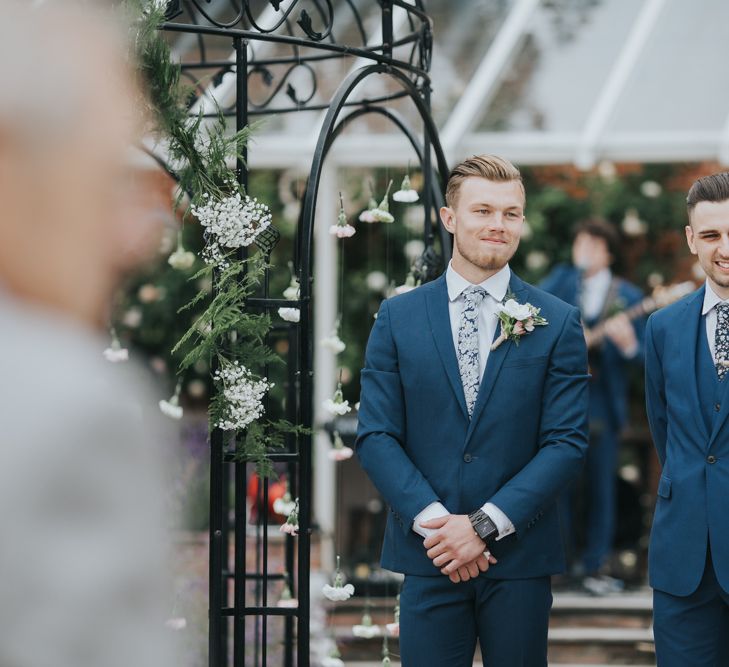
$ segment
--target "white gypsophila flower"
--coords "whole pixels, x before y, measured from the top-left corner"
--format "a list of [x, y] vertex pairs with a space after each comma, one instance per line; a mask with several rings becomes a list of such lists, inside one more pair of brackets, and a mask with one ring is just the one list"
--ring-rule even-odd
[[354, 593], [354, 587], [352, 584], [340, 585], [341, 586], [327, 584], [323, 586], [322, 591], [323, 595], [328, 599], [332, 601], [343, 601], [349, 599]]
[[300, 310], [297, 308], [285, 308], [279, 308], [278, 311], [279, 316], [286, 321], [294, 323], [298, 323], [300, 320]]
[[173, 419], [178, 420], [182, 418], [183, 414], [183, 409], [179, 404], [179, 400], [176, 395], [167, 400], [159, 400], [159, 408], [164, 415]]
[[645, 197], [650, 198], [656, 198], [661, 195], [662, 191], [662, 186], [655, 181], [648, 180], [643, 182], [640, 187], [641, 192]]
[[418, 201], [419, 197], [417, 191], [412, 189], [408, 173], [406, 174], [403, 179], [400, 189], [393, 194], [393, 200], [403, 203], [412, 203]]
[[225, 408], [216, 425], [223, 430], [241, 430], [264, 414], [263, 396], [273, 386], [264, 378], [257, 380], [247, 368], [237, 361], [216, 370], [214, 377], [215, 383], [222, 386], [222, 394]]
[[320, 343], [322, 347], [330, 351], [335, 355], [340, 353], [346, 349], [346, 344], [339, 338], [336, 328], [329, 336], [321, 340]]
[[283, 295], [286, 300], [296, 300], [300, 298], [300, 285], [296, 277], [292, 277], [289, 286], [283, 291]]
[[271, 214], [267, 206], [254, 199], [237, 191], [227, 197], [215, 201], [209, 194], [202, 195], [206, 202], [201, 205], [191, 205], [191, 210], [209, 236], [202, 258], [210, 264], [226, 266], [227, 262], [225, 257], [226, 251], [251, 245], [262, 231], [271, 225]]
[[510, 317], [520, 321], [529, 318], [532, 314], [531, 307], [527, 304], [519, 304], [515, 299], [508, 299], [505, 304], [501, 305], [500, 310], [505, 313]]
[[171, 618], [164, 622], [165, 627], [172, 630], [181, 630], [187, 628], [187, 623], [186, 619], [181, 617]]

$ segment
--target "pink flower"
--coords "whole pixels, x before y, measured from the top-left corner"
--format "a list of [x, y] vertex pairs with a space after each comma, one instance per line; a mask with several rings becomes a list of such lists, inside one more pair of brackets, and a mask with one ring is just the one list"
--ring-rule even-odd
[[527, 332], [533, 332], [535, 328], [534, 319], [530, 317], [524, 323], [524, 327]]
[[386, 626], [388, 633], [391, 637], [399, 637], [399, 632], [400, 628], [399, 626], [399, 622], [387, 623]]
[[367, 209], [360, 214], [359, 219], [360, 222], [370, 223], [374, 223], [377, 221], [370, 209]]
[[348, 225], [332, 225], [330, 228], [330, 234], [337, 236], [339, 238], [348, 238], [354, 235], [356, 230], [352, 225], [346, 224]]
[[330, 449], [328, 453], [330, 459], [336, 461], [343, 461], [348, 459], [353, 456], [353, 452], [352, 448], [344, 446], [344, 447]]
[[294, 524], [286, 522], [280, 526], [279, 530], [284, 533], [292, 535], [297, 535], [299, 528], [298, 524]]
[[516, 321], [514, 324], [513, 328], [513, 332], [514, 334], [519, 336], [523, 335], [526, 331], [524, 325], [522, 321]]

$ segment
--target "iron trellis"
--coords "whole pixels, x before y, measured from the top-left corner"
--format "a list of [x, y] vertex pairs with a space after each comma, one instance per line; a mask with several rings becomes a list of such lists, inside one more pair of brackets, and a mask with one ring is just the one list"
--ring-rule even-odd
[[[261, 295], [248, 301], [247, 307], [266, 312], [287, 306], [300, 308], [300, 320], [277, 328], [288, 339], [286, 419], [309, 428], [313, 425], [312, 263], [313, 231], [320, 178], [327, 153], [343, 130], [356, 118], [376, 113], [390, 120], [408, 139], [423, 170], [424, 235], [425, 251], [416, 266], [423, 281], [435, 278], [439, 258], [433, 247], [438, 239], [443, 256], [450, 255], [450, 235], [432, 221], [432, 211], [442, 205], [447, 166], [430, 109], [430, 62], [432, 46], [432, 25], [421, 0], [378, 0], [380, 39], [368, 40], [362, 9], [375, 4], [351, 0], [259, 0], [168, 0], [164, 28], [172, 39], [188, 36], [196, 47], [182, 59], [182, 73], [195, 85], [196, 97], [190, 104], [190, 112], [210, 116], [222, 111], [241, 130], [254, 117], [271, 114], [326, 111], [316, 143], [298, 224], [294, 249], [294, 267], [300, 286], [300, 299], [293, 301], [270, 297], [268, 268]], [[269, 482], [264, 479], [258, 489], [258, 506], [264, 508], [255, 527], [256, 562], [247, 562], [246, 462], [235, 457], [235, 443], [226, 442], [222, 431], [211, 432], [209, 610], [209, 666], [268, 665], [268, 620], [274, 616], [284, 616], [284, 667], [309, 666], [310, 602], [309, 598], [312, 521], [312, 443], [309, 435], [291, 435], [285, 449], [273, 452], [270, 458], [287, 466], [292, 494], [299, 496], [299, 536], [285, 538], [285, 573], [268, 572], [268, 527], [265, 516], [269, 500]], [[317, 66], [335, 59], [357, 59], [365, 64], [352, 70], [327, 103], [316, 99], [320, 89]], [[283, 579], [298, 599], [298, 608], [284, 608], [269, 605], [268, 584]], [[422, 138], [388, 105], [400, 98], [412, 100], [423, 126]], [[354, 96], [355, 89], [366, 79], [383, 76], [396, 90], [366, 98]], [[335, 38], [335, 16], [346, 13], [360, 43], [344, 43]], [[310, 89], [301, 91], [291, 82], [297, 69], [307, 73]], [[254, 48], [268, 44], [283, 48], [284, 54], [266, 58]], [[257, 244], [269, 256], [279, 237], [275, 231]], [[232, 56], [222, 59], [217, 53], [221, 38], [232, 42]], [[255, 619], [252, 655], [246, 640], [246, 618]], [[244, 160], [238, 161], [237, 170], [239, 181], [247, 186], [248, 170]], [[234, 547], [233, 567], [229, 558], [231, 540]], [[254, 604], [248, 603], [251, 585]], [[406, 50], [406, 60], [395, 56]], [[274, 69], [284, 69], [277, 79]], [[225, 105], [225, 95], [234, 98]], [[253, 90], [262, 97], [253, 99]]]

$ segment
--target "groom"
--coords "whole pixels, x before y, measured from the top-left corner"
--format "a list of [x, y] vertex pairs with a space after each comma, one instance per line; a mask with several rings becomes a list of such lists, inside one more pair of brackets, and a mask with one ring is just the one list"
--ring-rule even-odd
[[729, 665], [729, 534], [727, 530], [727, 508], [729, 504], [729, 372], [724, 362], [729, 362], [729, 171], [701, 178], [690, 188], [687, 199], [689, 225], [685, 228], [688, 244], [706, 274], [706, 283], [697, 292], [651, 316], [646, 329], [646, 399], [652, 436], [662, 467], [649, 552], [650, 583], [654, 590], [654, 630], [659, 667], [709, 667]]
[[[587, 390], [586, 351], [578, 310], [518, 279], [507, 265], [518, 246], [524, 220], [525, 194], [519, 170], [502, 158], [487, 155], [471, 157], [451, 171], [440, 219], [455, 238], [453, 257], [444, 277], [383, 303], [368, 342], [362, 385], [357, 450], [361, 463], [390, 507], [381, 566], [405, 574], [400, 603], [400, 647], [403, 667], [471, 667], [478, 638], [486, 665], [490, 667], [546, 667], [548, 618], [551, 605], [550, 575], [562, 571], [565, 564], [555, 497], [581, 470], [587, 444]], [[513, 334], [499, 345], [498, 312], [504, 299], [513, 299], [509, 311], [520, 319], [505, 317]], [[528, 304], [540, 309], [546, 324], [538, 327], [528, 316]]]

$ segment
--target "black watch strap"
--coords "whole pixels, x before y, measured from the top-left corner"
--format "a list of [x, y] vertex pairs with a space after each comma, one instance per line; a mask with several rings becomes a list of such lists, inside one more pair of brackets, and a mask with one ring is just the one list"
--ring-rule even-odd
[[493, 521], [483, 510], [479, 508], [468, 515], [468, 517], [475, 532], [485, 542], [494, 538], [498, 535], [498, 529]]

